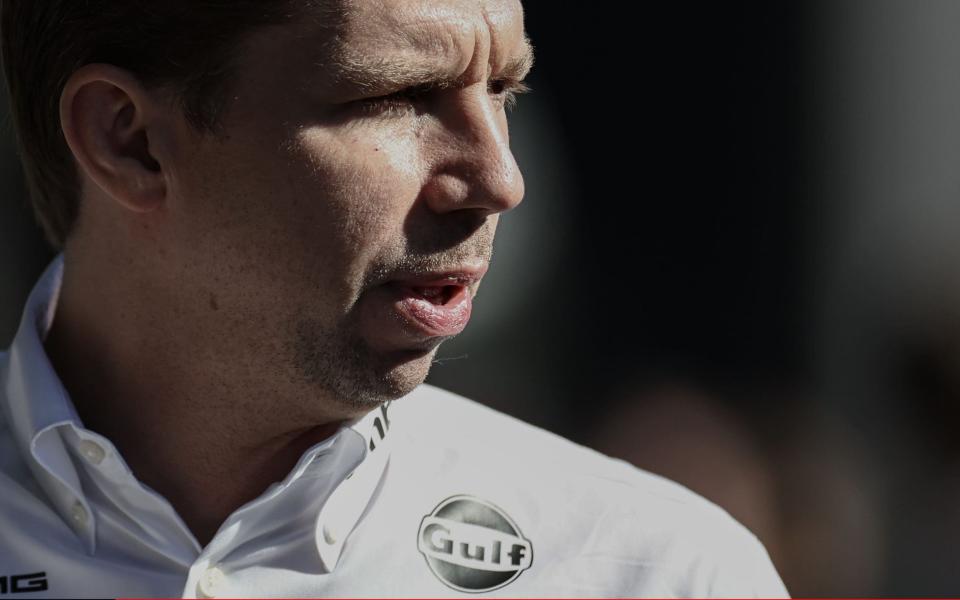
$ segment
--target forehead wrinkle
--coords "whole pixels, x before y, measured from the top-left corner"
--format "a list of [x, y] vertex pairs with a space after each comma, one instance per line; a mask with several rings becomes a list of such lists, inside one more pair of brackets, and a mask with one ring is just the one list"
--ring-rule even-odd
[[525, 53], [530, 52], [529, 43], [524, 31], [522, 7], [519, 2], [482, 0], [480, 12], [486, 28], [486, 36], [488, 43], [488, 61], [492, 69], [496, 71], [506, 70], [508, 65], [515, 70], [524, 64], [520, 61]]
[[[531, 68], [533, 61], [532, 46], [523, 31], [520, 19], [520, 46], [505, 58], [499, 49], [506, 45], [503, 38], [513, 36], [516, 24], [508, 19], [516, 15], [498, 15], [493, 20], [483, 11], [469, 15], [436, 7], [428, 9], [386, 14], [347, 36], [337, 36], [328, 48], [327, 59], [317, 64], [336, 85], [351, 85], [361, 90], [392, 89], [422, 84], [451, 85], [461, 83], [471, 70], [480, 73], [522, 79]], [[372, 39], [371, 45], [354, 43], [356, 39]], [[488, 63], [482, 70], [479, 60]]]
[[[387, 86], [404, 86], [430, 82], [454, 81], [466, 67], [468, 53], [463, 50], [463, 38], [467, 29], [465, 20], [460, 18], [439, 18], [424, 11], [416, 11], [413, 18], [401, 19], [395, 14], [382, 15], [378, 23], [369, 24], [348, 36], [338, 37], [329, 49], [328, 58], [321, 66], [336, 83], [351, 84], [362, 89], [370, 89]], [[358, 38], [366, 43], [356, 43]]]

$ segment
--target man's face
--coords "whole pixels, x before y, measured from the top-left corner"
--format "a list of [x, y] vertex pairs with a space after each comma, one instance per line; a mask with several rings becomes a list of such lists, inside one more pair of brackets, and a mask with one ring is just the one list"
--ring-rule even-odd
[[312, 390], [353, 411], [404, 394], [423, 381], [439, 344], [465, 327], [474, 293], [490, 259], [498, 214], [520, 203], [523, 181], [509, 149], [504, 103], [530, 65], [519, 0], [361, 0], [289, 26], [273, 28], [254, 34], [237, 59], [237, 80], [223, 113], [223, 136], [189, 136], [170, 181], [170, 242], [167, 249], [177, 267], [173, 278], [203, 315], [197, 331], [214, 352], [223, 352], [224, 368], [248, 370], [252, 377], [288, 382], [291, 389]]

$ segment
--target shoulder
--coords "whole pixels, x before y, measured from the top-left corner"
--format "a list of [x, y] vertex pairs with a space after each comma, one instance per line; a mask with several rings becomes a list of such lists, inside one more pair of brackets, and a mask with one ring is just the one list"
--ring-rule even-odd
[[782, 596], [786, 593], [762, 545], [756, 537], [719, 507], [681, 485], [444, 390], [425, 385], [390, 407], [421, 453], [424, 467], [431, 456], [443, 454], [453, 467], [444, 480], [459, 480], [453, 468], [468, 474], [469, 482], [483, 481], [520, 507], [531, 507], [532, 522], [540, 537], [566, 546], [569, 551], [556, 553], [556, 578], [590, 578], [591, 572], [619, 572], [611, 579], [635, 579], [640, 568], [660, 587], [596, 589], [596, 593], [613, 591], [629, 595], [647, 591], [660, 595], [714, 596], [719, 595], [745, 596], [750, 595]]
[[[397, 413], [406, 428], [413, 424], [416, 433], [427, 435], [431, 446], [452, 447], [467, 455], [479, 454], [502, 470], [522, 473], [526, 478], [533, 474], [562, 475], [565, 480], [580, 480], [602, 488], [630, 501], [661, 504], [665, 507], [685, 507], [690, 511], [732, 521], [723, 510], [686, 488], [665, 478], [637, 468], [623, 460], [612, 458], [587, 447], [458, 395], [432, 386], [422, 385], [417, 391], [391, 406], [391, 413]], [[482, 446], [482, 452], [473, 451]]]

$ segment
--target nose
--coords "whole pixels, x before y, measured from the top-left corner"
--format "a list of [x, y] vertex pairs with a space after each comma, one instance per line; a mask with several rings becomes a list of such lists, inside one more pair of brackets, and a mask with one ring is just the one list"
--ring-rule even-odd
[[492, 101], [486, 91], [466, 88], [447, 100], [442, 110], [437, 112], [439, 128], [436, 136], [423, 136], [424, 142], [435, 146], [424, 150], [435, 158], [430, 178], [423, 190], [429, 208], [439, 214], [463, 210], [471, 210], [494, 214], [512, 209], [520, 203], [524, 194], [523, 178], [510, 147], [506, 121], [502, 108]]

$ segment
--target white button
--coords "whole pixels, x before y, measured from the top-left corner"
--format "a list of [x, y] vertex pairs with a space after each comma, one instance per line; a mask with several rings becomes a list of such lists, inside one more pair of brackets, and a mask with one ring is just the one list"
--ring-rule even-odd
[[337, 537], [334, 530], [330, 525], [325, 524], [322, 528], [322, 531], [324, 542], [329, 545], [335, 545], [337, 542]]
[[216, 567], [210, 567], [199, 578], [197, 586], [197, 596], [203, 598], [214, 598], [218, 589], [226, 579], [226, 577], [222, 570]]
[[70, 512], [70, 517], [75, 524], [81, 527], [85, 527], [89, 519], [89, 516], [87, 511], [81, 502], [77, 501], [72, 505]]
[[82, 440], [79, 445], [79, 451], [84, 458], [94, 465], [99, 465], [104, 460], [106, 453], [102, 446], [91, 440]]

